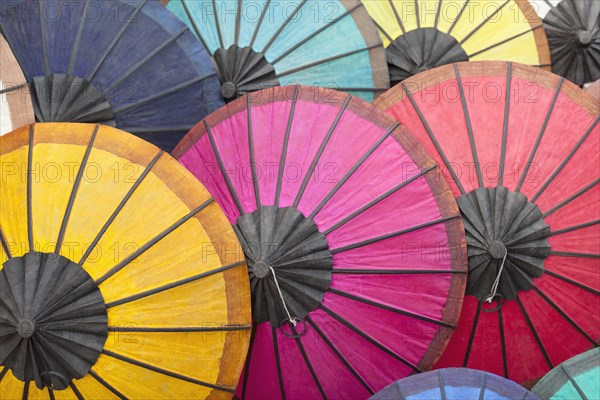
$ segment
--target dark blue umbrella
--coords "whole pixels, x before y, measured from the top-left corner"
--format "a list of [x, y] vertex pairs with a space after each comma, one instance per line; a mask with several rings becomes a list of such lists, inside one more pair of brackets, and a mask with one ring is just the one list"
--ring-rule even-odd
[[30, 85], [37, 121], [98, 122], [115, 126], [140, 136], [167, 150], [171, 150], [183, 135], [199, 120], [222, 105], [219, 82], [209, 56], [188, 28], [158, 2], [153, 0], [82, 0], [68, 1], [46, 0], [3, 0], [0, 10], [0, 27], [12, 49]]
[[516, 383], [491, 373], [465, 368], [448, 368], [427, 372], [402, 379], [389, 385], [370, 398], [372, 400], [465, 400], [479, 400], [483, 399], [490, 400], [540, 400], [535, 395]]

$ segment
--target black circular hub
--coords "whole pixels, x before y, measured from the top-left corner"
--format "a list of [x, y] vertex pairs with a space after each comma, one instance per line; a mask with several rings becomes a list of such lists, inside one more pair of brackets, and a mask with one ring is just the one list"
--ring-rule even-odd
[[82, 378], [95, 363], [101, 352], [108, 335], [108, 321], [106, 307], [101, 293], [91, 277], [78, 265], [59, 255], [36, 252], [30, 252], [21, 257], [14, 257], [5, 262], [0, 273], [0, 299], [2, 303], [0, 323], [0, 364], [10, 368], [14, 376], [21, 381], [35, 381], [36, 386], [41, 389], [47, 386], [55, 390], [65, 389], [73, 378]]
[[541, 211], [521, 193], [510, 191], [504, 187], [500, 186], [495, 188], [480, 188], [458, 197], [458, 204], [462, 214], [467, 236], [468, 252], [468, 270], [467, 293], [483, 301], [489, 297], [497, 276], [501, 272], [497, 293], [507, 300], [516, 299], [519, 290], [530, 290], [534, 278], [542, 275], [544, 271], [544, 259], [551, 253], [548, 239], [550, 228], [543, 220]]
[[275, 327], [280, 327], [283, 322], [289, 319], [283, 301], [293, 318], [301, 319], [321, 304], [324, 294], [330, 287], [333, 258], [326, 238], [318, 229], [313, 220], [306, 218], [297, 210], [291, 207], [285, 208], [269, 207], [265, 206], [250, 214], [246, 214], [238, 218], [237, 223], [234, 227], [242, 245], [247, 261], [251, 284], [254, 321], [258, 323], [268, 321]]
[[30, 84], [31, 94], [36, 120], [40, 122], [69, 122], [98, 123], [115, 126], [114, 114], [109, 103], [100, 89], [81, 78], [65, 74], [51, 74], [53, 75], [35, 77]]
[[251, 92], [275, 86], [279, 86], [279, 82], [276, 75], [274, 67], [266, 60], [264, 54], [258, 53], [248, 47], [239, 47], [234, 45], [226, 49], [220, 48], [214, 53], [213, 58], [221, 83], [221, 93], [226, 100], [230, 101]]
[[543, 24], [550, 49], [552, 64], [552, 71], [581, 86], [586, 83], [593, 82], [600, 79], [600, 19], [600, 9], [597, 5], [597, 1], [563, 0], [552, 8], [544, 18]]
[[394, 85], [403, 80], [415, 74], [440, 66], [457, 62], [469, 61], [469, 58], [467, 54], [457, 41], [453, 37], [434, 28], [422, 28], [410, 31], [394, 40], [386, 49], [387, 61], [389, 65], [391, 85]]

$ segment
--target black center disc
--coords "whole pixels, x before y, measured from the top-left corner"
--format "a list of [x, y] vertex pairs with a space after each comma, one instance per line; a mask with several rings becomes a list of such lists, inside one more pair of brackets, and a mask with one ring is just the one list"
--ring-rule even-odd
[[220, 48], [214, 53], [213, 58], [221, 83], [221, 92], [226, 101], [230, 101], [251, 92], [275, 86], [279, 86], [279, 82], [276, 75], [274, 67], [266, 60], [264, 54], [258, 53], [248, 47], [239, 47], [234, 45], [226, 49]]
[[0, 363], [11, 369], [14, 376], [21, 381], [35, 381], [37, 387], [41, 389], [47, 386], [55, 390], [65, 389], [73, 379], [83, 377], [97, 361], [108, 335], [108, 320], [105, 302], [99, 289], [87, 272], [66, 258], [53, 253], [30, 252], [21, 257], [14, 257], [5, 262], [0, 273], [0, 299], [2, 303], [0, 310]]
[[483, 300], [488, 299], [497, 276], [502, 268], [497, 293], [508, 300], [515, 299], [519, 290], [528, 290], [532, 288], [533, 278], [541, 276], [544, 271], [544, 259], [550, 254], [550, 245], [547, 239], [551, 230], [543, 220], [541, 211], [521, 193], [509, 191], [506, 187], [499, 186], [495, 188], [480, 188], [459, 197], [457, 201], [462, 214], [467, 236], [468, 252], [468, 270], [467, 293]]
[[[318, 229], [313, 220], [306, 218], [297, 210], [291, 207], [281, 208], [264, 206], [252, 213], [239, 217], [234, 228], [239, 238], [246, 256], [251, 284], [254, 322], [270, 321], [272, 326], [278, 327], [289, 318], [283, 306], [282, 296], [292, 317], [301, 319], [321, 304], [324, 294], [330, 288], [333, 258], [326, 238]], [[280, 295], [278, 287], [282, 290]]]
[[467, 54], [455, 38], [434, 28], [420, 28], [408, 32], [394, 40], [386, 49], [387, 60], [389, 67], [391, 84], [394, 85], [403, 80], [415, 74], [440, 66], [457, 62], [469, 61], [469, 58]]

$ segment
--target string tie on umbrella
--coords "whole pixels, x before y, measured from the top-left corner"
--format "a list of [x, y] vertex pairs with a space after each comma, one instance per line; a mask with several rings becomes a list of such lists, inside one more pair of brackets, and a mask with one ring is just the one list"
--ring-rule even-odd
[[485, 301], [485, 302], [491, 303], [496, 296], [497, 291], [499, 284], [500, 277], [503, 271], [505, 262], [507, 257], [507, 249], [505, 249], [505, 251], [501, 265], [499, 271], [495, 280], [492, 286], [490, 295]]
[[283, 306], [285, 310], [289, 320], [293, 325], [295, 327], [296, 327], [298, 320], [294, 317], [292, 317], [288, 309], [278, 282], [275, 271], [272, 266], [268, 265], [273, 275], [275, 284], [282, 302]]

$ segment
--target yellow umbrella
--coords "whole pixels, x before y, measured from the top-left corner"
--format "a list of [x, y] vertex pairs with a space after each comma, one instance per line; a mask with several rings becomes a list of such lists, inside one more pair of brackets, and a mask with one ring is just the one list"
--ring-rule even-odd
[[8, 132], [23, 125], [35, 122], [34, 113], [30, 95], [27, 86], [26, 80], [8, 44], [2, 35], [0, 35], [0, 135]]
[[442, 65], [471, 60], [505, 60], [549, 68], [550, 62], [550, 54], [548, 44], [541, 21], [527, 0], [488, 0], [482, 1], [460, 0], [362, 0], [377, 27], [386, 50], [392, 85], [417, 73]]
[[113, 398], [170, 399], [231, 398], [247, 353], [250, 324], [250, 292], [244, 256], [229, 222], [203, 186], [172, 157], [138, 138], [111, 127], [90, 124], [43, 123], [26, 126], [0, 137], [0, 165], [2, 169], [2, 189], [0, 193], [0, 256], [3, 264], [0, 274], [0, 399], [108, 399]]

